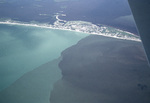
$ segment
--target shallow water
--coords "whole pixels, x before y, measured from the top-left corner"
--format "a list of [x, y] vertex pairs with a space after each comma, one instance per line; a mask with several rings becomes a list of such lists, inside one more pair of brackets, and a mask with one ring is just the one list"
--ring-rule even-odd
[[79, 33], [71, 31], [57, 30], [43, 28], [35, 27], [22, 26], [16, 25], [0, 24], [0, 73], [0, 91], [3, 89], [7, 87], [27, 72], [28, 72], [39, 66], [55, 59], [58, 58], [63, 50], [72, 45], [75, 44], [81, 39], [89, 35], [84, 33]]

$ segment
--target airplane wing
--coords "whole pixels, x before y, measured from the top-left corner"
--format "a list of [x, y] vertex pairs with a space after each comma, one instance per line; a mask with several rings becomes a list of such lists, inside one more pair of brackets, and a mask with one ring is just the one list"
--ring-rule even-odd
[[137, 28], [139, 33], [144, 47], [147, 57], [147, 58], [150, 64], [150, 0], [128, 0], [129, 4], [135, 20]]

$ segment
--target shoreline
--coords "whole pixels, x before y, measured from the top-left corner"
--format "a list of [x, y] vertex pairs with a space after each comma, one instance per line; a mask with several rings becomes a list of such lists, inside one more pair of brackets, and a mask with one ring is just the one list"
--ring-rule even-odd
[[111, 27], [105, 26], [104, 25], [98, 26], [89, 22], [85, 21], [68, 21], [59, 19], [59, 16], [67, 16], [64, 14], [58, 14], [58, 12], [55, 16], [56, 18], [56, 22], [55, 20], [54, 24], [38, 23], [29, 23], [16, 21], [10, 20], [12, 19], [0, 21], [0, 24], [13, 25], [24, 26], [28, 26], [42, 28], [49, 29], [64, 30], [77, 32], [90, 34], [94, 35], [98, 35], [114, 38], [120, 39], [129, 40], [140, 42], [141, 42], [140, 37], [136, 35], [134, 35], [134, 34], [127, 31], [125, 31]]

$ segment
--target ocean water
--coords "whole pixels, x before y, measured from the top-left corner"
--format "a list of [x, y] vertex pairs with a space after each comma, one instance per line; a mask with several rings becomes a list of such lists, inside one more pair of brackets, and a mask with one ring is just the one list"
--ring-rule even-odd
[[[75, 100], [79, 103], [83, 103], [83, 101], [88, 103], [92, 102], [96, 103], [103, 102], [108, 102], [112, 101], [117, 103], [121, 101], [128, 100], [133, 103], [149, 103], [149, 95], [146, 93], [149, 92], [149, 69], [141, 43], [139, 37], [131, 33], [113, 28], [104, 26], [99, 27], [88, 22], [76, 21], [69, 21], [64, 23], [60, 23], [57, 15], [58, 20], [53, 25], [39, 24], [29, 24], [20, 22], [10, 21], [0, 22], [0, 103], [73, 103]], [[129, 97], [134, 98], [139, 98], [134, 101], [134, 99], [130, 101]], [[86, 38], [85, 37], [91, 34], [97, 34]], [[134, 91], [131, 94], [130, 91]], [[61, 54], [62, 50], [64, 52]], [[125, 92], [128, 90], [130, 92]], [[140, 95], [144, 95], [144, 97]], [[85, 32], [87, 33], [80, 33]]]
[[8, 87], [23, 75], [28, 72], [33, 70], [41, 65], [60, 57], [61, 52], [65, 49], [75, 44], [81, 39], [89, 35], [89, 34], [82, 33], [70, 31], [60, 30], [51, 29], [45, 28], [20, 25], [0, 24], [0, 91]]

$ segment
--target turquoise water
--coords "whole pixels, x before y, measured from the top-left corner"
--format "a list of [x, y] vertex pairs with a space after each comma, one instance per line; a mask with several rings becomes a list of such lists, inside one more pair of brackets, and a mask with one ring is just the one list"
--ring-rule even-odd
[[71, 31], [59, 30], [49, 29], [36, 27], [26, 26], [12, 25], [4, 24], [0, 24], [0, 90], [1, 90], [9, 86], [24, 74], [36, 68], [41, 65], [53, 60], [59, 57], [62, 51], [68, 47], [75, 44], [81, 39], [87, 36], [88, 36], [88, 34], [75, 32]]

